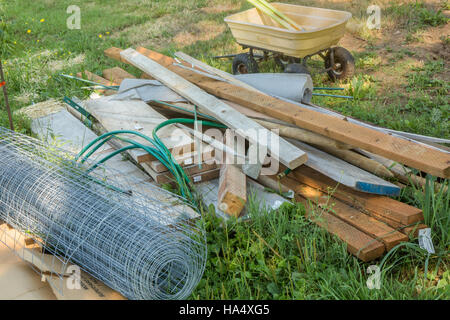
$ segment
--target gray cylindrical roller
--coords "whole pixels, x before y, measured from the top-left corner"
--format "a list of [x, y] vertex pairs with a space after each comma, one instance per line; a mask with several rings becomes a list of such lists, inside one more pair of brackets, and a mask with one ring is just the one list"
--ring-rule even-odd
[[303, 102], [306, 103], [311, 101], [313, 89], [313, 83], [310, 75], [306, 74], [290, 73], [255, 73], [253, 74], [244, 74], [234, 76], [239, 80], [244, 82], [263, 92], [299, 102]]

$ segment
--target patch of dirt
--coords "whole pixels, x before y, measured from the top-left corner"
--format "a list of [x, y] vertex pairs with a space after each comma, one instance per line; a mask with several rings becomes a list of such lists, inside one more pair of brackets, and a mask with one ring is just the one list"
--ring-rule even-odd
[[347, 32], [344, 36], [339, 42], [339, 46], [343, 47], [350, 51], [357, 52], [363, 52], [366, 50], [365, 47], [368, 43], [366, 41], [362, 39], [357, 37], [351, 33]]
[[205, 41], [210, 40], [216, 37], [225, 31], [226, 28], [224, 24], [219, 24], [214, 21], [202, 21], [189, 28], [192, 30], [186, 31], [182, 31], [177, 34], [172, 40], [179, 46], [187, 46], [192, 44], [198, 41]]
[[[152, 46], [161, 47], [167, 45], [170, 41], [170, 35], [174, 34], [183, 27], [190, 22], [189, 18], [185, 18], [184, 22], [179, 15], [166, 15], [154, 20], [145, 22], [145, 23], [128, 27], [118, 32], [112, 33], [112, 38], [119, 38], [123, 37], [127, 39], [127, 41], [133, 45]], [[186, 16], [188, 17], [191, 15], [187, 14]]]
[[449, 45], [443, 42], [443, 37], [450, 37], [450, 24], [446, 24], [445, 26], [437, 27], [432, 27], [421, 33], [419, 42], [411, 43], [408, 47], [423, 54], [432, 54], [432, 59], [443, 59], [447, 64], [450, 60], [450, 50]]

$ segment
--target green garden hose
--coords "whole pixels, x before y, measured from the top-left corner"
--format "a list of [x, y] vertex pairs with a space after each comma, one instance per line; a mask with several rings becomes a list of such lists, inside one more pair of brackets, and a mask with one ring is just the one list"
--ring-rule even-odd
[[[153, 156], [163, 164], [174, 176], [179, 189], [183, 197], [192, 204], [196, 203], [191, 191], [191, 182], [184, 170], [177, 162], [170, 151], [158, 137], [157, 132], [165, 126], [177, 123], [192, 124], [196, 121], [192, 119], [178, 118], [168, 120], [158, 125], [152, 132], [153, 139], [139, 132], [127, 130], [118, 130], [106, 133], [93, 140], [78, 154], [75, 160], [77, 161], [85, 154], [86, 154], [81, 160], [82, 164], [103, 145], [112, 139], [117, 139], [130, 144], [106, 156], [91, 166], [87, 172], [91, 172], [101, 164], [107, 161], [118, 154], [128, 150], [137, 149], [141, 149]], [[149, 142], [153, 147], [147, 146], [128, 138], [120, 137], [121, 134], [129, 134], [137, 136]], [[203, 125], [221, 128], [228, 128], [225, 126], [216, 122], [201, 120], [197, 120]]]

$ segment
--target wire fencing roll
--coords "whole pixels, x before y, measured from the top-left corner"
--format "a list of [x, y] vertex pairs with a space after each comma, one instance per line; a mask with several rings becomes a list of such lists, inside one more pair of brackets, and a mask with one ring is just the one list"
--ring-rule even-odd
[[64, 263], [74, 263], [93, 276], [130, 299], [183, 299], [188, 297], [197, 285], [203, 274], [206, 258], [206, 242], [204, 229], [188, 218], [190, 214], [178, 202], [167, 204], [156, 194], [168, 193], [154, 186], [154, 199], [130, 190], [129, 186], [120, 179], [106, 178], [108, 169], [102, 166], [87, 175], [86, 167], [72, 160], [72, 155], [34, 139], [0, 127], [0, 218], [18, 230], [25, 232], [52, 254], [61, 258]]

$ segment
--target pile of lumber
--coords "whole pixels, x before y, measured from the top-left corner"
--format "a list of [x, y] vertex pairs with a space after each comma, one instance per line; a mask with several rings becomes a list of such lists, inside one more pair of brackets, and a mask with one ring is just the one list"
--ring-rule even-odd
[[[349, 252], [366, 261], [376, 259], [397, 245], [417, 235], [417, 231], [426, 227], [422, 211], [392, 198], [399, 195], [402, 188], [410, 184], [423, 189], [426, 184], [425, 174], [438, 177], [433, 187], [447, 189], [446, 180], [450, 175], [450, 150], [442, 144], [450, 141], [380, 128], [338, 114], [315, 105], [298, 103], [264, 93], [222, 71], [207, 65], [183, 53], [176, 53], [178, 60], [144, 48], [122, 50], [118, 48], [106, 49], [105, 55], [127, 65], [142, 73], [139, 78], [158, 82], [169, 93], [166, 99], [160, 95], [147, 101], [117, 99], [117, 92], [102, 89], [104, 97], [85, 102], [84, 107], [100, 123], [99, 131], [138, 130], [149, 137], [158, 125], [169, 118], [186, 117], [218, 121], [230, 129], [222, 130], [225, 139], [219, 140], [200, 131], [196, 126], [172, 125], [164, 128], [162, 140], [195, 183], [219, 178], [217, 209], [231, 216], [240, 217], [247, 202], [246, 181], [253, 179], [277, 191], [295, 193], [295, 200], [304, 204], [308, 218], [346, 242]], [[130, 150], [128, 155], [138, 164], [159, 184], [173, 182], [171, 175], [161, 162], [142, 151]], [[103, 71], [103, 78], [86, 70], [80, 76], [107, 86], [120, 86], [124, 80], [137, 78], [124, 70], [116, 67]], [[279, 142], [276, 146], [247, 134], [251, 130], [262, 132]], [[250, 154], [262, 151], [266, 157], [254, 163], [249, 162]], [[268, 159], [279, 164], [274, 172], [267, 169], [265, 163]], [[225, 157], [239, 158], [245, 161], [217, 161]], [[176, 130], [178, 132], [176, 141], [170, 138]], [[245, 138], [237, 144], [235, 136]]]

